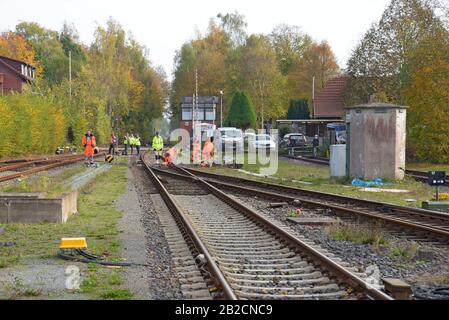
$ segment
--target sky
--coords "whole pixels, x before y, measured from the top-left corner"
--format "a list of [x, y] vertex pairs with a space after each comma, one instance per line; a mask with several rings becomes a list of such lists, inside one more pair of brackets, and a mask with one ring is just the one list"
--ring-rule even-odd
[[170, 80], [173, 69], [173, 61], [176, 50], [184, 43], [194, 38], [198, 29], [202, 34], [206, 31], [210, 18], [220, 13], [238, 12], [244, 15], [248, 24], [248, 33], [261, 33], [268, 34], [277, 24], [284, 23], [301, 27], [302, 31], [308, 34], [317, 41], [328, 40], [341, 67], [345, 67], [346, 62], [352, 50], [373, 22], [378, 21], [390, 0], [220, 0], [160, 0], [156, 1], [132, 0], [24, 0], [18, 1], [0, 0], [0, 32], [14, 29], [16, 25], [22, 21], [34, 21], [47, 28], [59, 31], [65, 20], [76, 25], [82, 42], [89, 45], [92, 41], [96, 25], [104, 25], [110, 16], [118, 21], [126, 31], [130, 31], [138, 41], [149, 49], [150, 59], [155, 66], [162, 65]]

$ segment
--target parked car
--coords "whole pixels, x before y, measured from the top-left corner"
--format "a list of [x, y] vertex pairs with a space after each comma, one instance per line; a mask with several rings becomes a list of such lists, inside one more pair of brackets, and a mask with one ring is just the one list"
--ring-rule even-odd
[[258, 134], [253, 137], [249, 142], [252, 149], [268, 149], [272, 150], [276, 149], [276, 144], [270, 136], [271, 135], [265, 134]]
[[237, 128], [229, 127], [224, 127], [222, 128], [218, 128], [215, 133], [214, 142], [216, 148], [220, 148], [221, 150], [226, 149], [239, 149], [243, 150], [244, 143], [243, 134], [242, 130]]
[[283, 141], [283, 145], [284, 143], [286, 147], [298, 147], [307, 145], [307, 140], [303, 133], [292, 133], [285, 136], [284, 135]]

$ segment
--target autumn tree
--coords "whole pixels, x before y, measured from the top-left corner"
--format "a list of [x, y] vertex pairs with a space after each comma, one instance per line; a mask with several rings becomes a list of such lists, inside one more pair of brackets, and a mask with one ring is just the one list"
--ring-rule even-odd
[[308, 99], [310, 106], [312, 101], [313, 78], [315, 77], [315, 94], [318, 94], [325, 85], [328, 80], [339, 74], [340, 70], [333, 52], [330, 46], [325, 40], [320, 43], [314, 43], [307, 47], [302, 57], [294, 61], [288, 76], [288, 91], [291, 98], [296, 99]]
[[249, 37], [240, 62], [240, 66], [242, 81], [240, 88], [246, 90], [249, 94], [254, 102], [259, 123], [263, 125], [267, 119], [275, 119], [282, 115], [286, 112], [288, 100], [286, 92], [286, 80], [278, 68], [276, 58], [276, 54], [274, 50], [271, 46], [266, 36], [260, 35], [253, 35]]
[[40, 76], [42, 72], [41, 64], [40, 63], [33, 48], [28, 44], [25, 38], [21, 35], [15, 32], [6, 32], [0, 35], [0, 54], [11, 58], [26, 62], [32, 65], [36, 68], [36, 75]]
[[409, 106], [407, 120], [408, 144], [408, 158], [420, 161], [426, 160], [436, 162], [449, 161], [447, 135], [441, 134], [448, 130], [443, 123], [436, 120], [449, 118], [449, 112], [447, 108], [448, 64], [448, 48], [449, 34], [447, 22], [438, 15], [442, 12], [439, 1], [431, 0], [393, 0], [383, 14], [381, 20], [370, 28], [353, 53], [348, 62], [348, 72], [351, 77], [348, 85], [347, 104], [352, 104], [368, 102], [374, 96], [388, 102]]
[[347, 103], [351, 104], [367, 102], [373, 94], [384, 97], [386, 102], [401, 103], [401, 86], [409, 78], [407, 61], [414, 51], [420, 40], [433, 34], [444, 28], [440, 19], [437, 18], [431, 6], [433, 0], [393, 0], [384, 12], [379, 22], [373, 25], [367, 32], [353, 52], [348, 62], [348, 67], [347, 71], [351, 78], [348, 86]]
[[41, 62], [43, 70], [43, 75], [46, 81], [52, 84], [61, 82], [63, 79], [68, 78], [69, 68], [69, 60], [64, 51], [60, 41], [58, 32], [44, 28], [37, 23], [33, 22], [22, 22], [16, 26], [16, 32], [23, 36], [32, 47], [36, 53], [37, 59]]
[[303, 57], [304, 54], [308, 47], [312, 46], [312, 41], [311, 37], [301, 31], [300, 27], [284, 24], [280, 24], [275, 27], [269, 36], [269, 39], [276, 52], [279, 68], [284, 76], [288, 74], [293, 63]]

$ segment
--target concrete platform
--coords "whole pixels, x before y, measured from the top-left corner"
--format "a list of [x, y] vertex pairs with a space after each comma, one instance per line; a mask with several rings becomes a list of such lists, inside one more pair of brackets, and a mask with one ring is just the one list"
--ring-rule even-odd
[[314, 226], [320, 226], [333, 224], [338, 223], [338, 220], [332, 219], [333, 218], [322, 217], [324, 218], [316, 217], [311, 218], [309, 217], [299, 217], [293, 218], [295, 217], [288, 217], [287, 220], [296, 224]]
[[22, 223], [26, 224], [47, 222], [54, 223], [62, 223], [66, 222], [70, 215], [77, 213], [77, 200], [78, 192], [75, 190], [64, 194], [60, 197], [55, 199], [44, 199], [35, 194], [25, 195], [11, 193], [4, 196], [0, 196], [0, 223], [4, 224], [9, 223]]

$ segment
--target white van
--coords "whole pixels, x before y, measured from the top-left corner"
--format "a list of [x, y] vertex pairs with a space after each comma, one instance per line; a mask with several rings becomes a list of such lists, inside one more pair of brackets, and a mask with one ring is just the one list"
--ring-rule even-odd
[[243, 134], [242, 130], [232, 127], [225, 127], [221, 128], [218, 128], [215, 132], [214, 138], [214, 142], [215, 148], [223, 150], [224, 149], [231, 149], [235, 150], [238, 149], [243, 150], [244, 141]]

